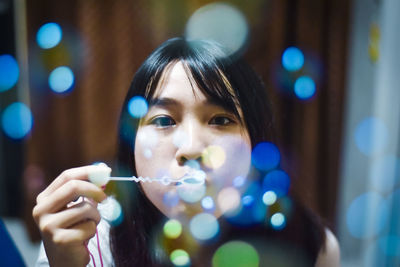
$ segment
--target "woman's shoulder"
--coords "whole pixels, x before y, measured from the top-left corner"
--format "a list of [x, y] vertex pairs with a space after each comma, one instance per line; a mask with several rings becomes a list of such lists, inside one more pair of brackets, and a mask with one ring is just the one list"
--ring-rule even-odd
[[340, 266], [340, 249], [338, 241], [334, 234], [327, 228], [325, 228], [325, 243], [323, 247], [322, 247], [318, 256], [317, 261], [315, 266], [318, 267], [335, 267]]

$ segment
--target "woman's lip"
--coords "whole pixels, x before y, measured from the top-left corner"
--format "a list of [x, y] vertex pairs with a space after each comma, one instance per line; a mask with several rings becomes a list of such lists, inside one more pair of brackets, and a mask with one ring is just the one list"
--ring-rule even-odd
[[192, 170], [188, 172], [187, 172], [182, 176], [181, 176], [178, 178], [171, 178], [171, 183], [176, 186], [184, 184], [193, 184], [191, 185], [199, 184], [203, 184], [206, 182], [207, 178], [207, 176], [205, 172], [201, 170]]

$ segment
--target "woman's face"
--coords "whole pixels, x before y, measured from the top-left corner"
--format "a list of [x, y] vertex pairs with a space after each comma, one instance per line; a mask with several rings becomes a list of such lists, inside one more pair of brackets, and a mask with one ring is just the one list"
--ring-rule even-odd
[[172, 66], [157, 89], [150, 103], [148, 112], [141, 122], [139, 126], [135, 142], [135, 163], [138, 176], [155, 178], [168, 177], [176, 180], [196, 169], [206, 176], [204, 184], [176, 184], [164, 185], [158, 182], [145, 182], [141, 184], [144, 191], [149, 200], [162, 212], [167, 216], [176, 218], [182, 215], [191, 216], [203, 210], [201, 203], [203, 198], [207, 196], [208, 204], [214, 203], [215, 208], [210, 210], [218, 217], [223, 209], [218, 204], [222, 190], [232, 188], [233, 179], [246, 176], [249, 170], [251, 145], [249, 135], [242, 121], [236, 117], [233, 113], [210, 101], [193, 82], [191, 83], [180, 61]]

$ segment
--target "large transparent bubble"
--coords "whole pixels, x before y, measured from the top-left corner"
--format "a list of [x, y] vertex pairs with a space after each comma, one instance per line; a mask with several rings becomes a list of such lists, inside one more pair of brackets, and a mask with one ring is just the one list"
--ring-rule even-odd
[[189, 227], [192, 234], [195, 238], [201, 241], [203, 241], [208, 240], [213, 238], [218, 234], [219, 230], [219, 224], [217, 220], [212, 214], [205, 213], [201, 213], [196, 215], [191, 219]]
[[21, 139], [26, 137], [31, 130], [33, 125], [33, 118], [32, 113], [28, 106], [23, 103], [19, 102], [14, 102], [7, 107], [3, 112], [1, 118], [1, 122], [3, 130], [7, 136], [13, 139]]
[[230, 241], [224, 244], [218, 248], [213, 256], [212, 261], [212, 266], [217, 267], [233, 267], [237, 266], [256, 267], [260, 266], [260, 259], [259, 255], [257, 251], [253, 246], [248, 243], [239, 240], [237, 241]]
[[231, 5], [224, 3], [214, 3], [203, 6], [195, 12], [194, 12], [188, 21], [186, 27], [185, 35], [189, 40], [198, 39], [203, 39], [212, 40], [217, 42], [227, 49], [228, 54], [233, 54], [239, 51], [246, 43], [248, 36], [248, 27], [246, 19], [242, 13], [238, 9]]
[[389, 213], [389, 209], [388, 205], [387, 200], [377, 193], [373, 192], [367, 192], [355, 198], [352, 202], [348, 208], [346, 216], [346, 221], [348, 230], [352, 236], [361, 239], [367, 239], [375, 236], [379, 234], [387, 225]]

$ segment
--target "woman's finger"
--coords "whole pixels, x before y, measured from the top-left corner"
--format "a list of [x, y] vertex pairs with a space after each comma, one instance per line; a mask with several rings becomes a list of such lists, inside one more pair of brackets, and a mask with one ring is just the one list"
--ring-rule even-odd
[[54, 213], [62, 210], [70, 202], [75, 200], [81, 196], [86, 197], [92, 199], [97, 202], [103, 201], [107, 196], [100, 188], [89, 182], [80, 180], [70, 180], [57, 189], [51, 194], [46, 197], [41, 199], [35, 207], [33, 213], [35, 217], [45, 214]]
[[110, 168], [105, 165], [90, 165], [86, 166], [74, 168], [73, 168], [66, 170], [59, 175], [48, 187], [37, 196], [37, 202], [39, 202], [44, 198], [48, 196], [54, 192], [56, 190], [69, 181], [74, 180], [88, 180], [88, 175], [93, 171], [95, 171], [101, 168], [109, 170], [109, 169]]
[[96, 231], [97, 224], [92, 220], [88, 220], [77, 224], [70, 228], [66, 229], [61, 228], [56, 231], [52, 237], [52, 242], [57, 245], [64, 246], [76, 245], [78, 244], [80, 245], [91, 238], [95, 235]]
[[59, 224], [58, 227], [61, 228], [69, 228], [74, 225], [78, 223], [83, 221], [90, 220], [94, 221], [97, 225], [100, 221], [101, 217], [99, 212], [96, 207], [95, 207], [89, 202], [85, 200], [64, 210], [56, 213]]

